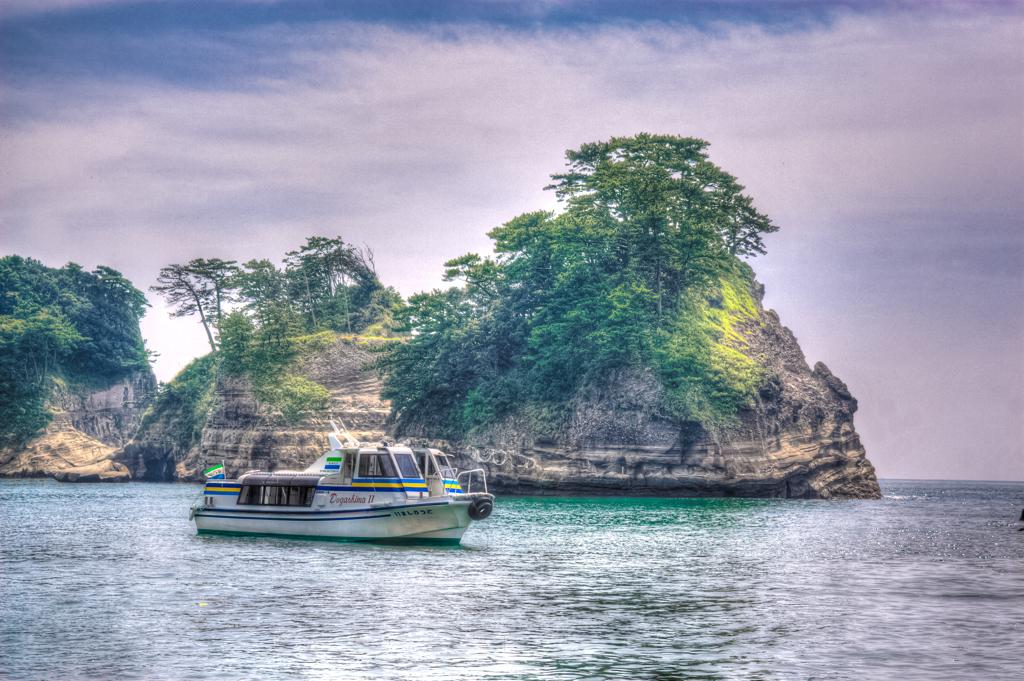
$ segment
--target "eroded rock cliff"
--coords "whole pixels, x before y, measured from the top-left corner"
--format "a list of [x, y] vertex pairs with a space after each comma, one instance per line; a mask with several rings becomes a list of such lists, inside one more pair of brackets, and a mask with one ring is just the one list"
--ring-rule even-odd
[[648, 371], [620, 371], [602, 383], [586, 386], [573, 398], [569, 423], [554, 435], [542, 433], [528, 417], [514, 416], [461, 442], [432, 441], [422, 428], [412, 434], [454, 454], [461, 469], [484, 468], [492, 492], [519, 494], [549, 494], [777, 497], [811, 499], [881, 498], [876, 476], [852, 423], [857, 404], [844, 383], [821, 362], [810, 368], [794, 336], [774, 311], [762, 309], [764, 286], [752, 281], [751, 294], [757, 304], [756, 318], [737, 321], [735, 328], [744, 341], [736, 347], [767, 369], [769, 379], [759, 393], [757, 408], [742, 412], [739, 425], [723, 430], [710, 430], [666, 416], [660, 407], [661, 385]]
[[[669, 416], [661, 409], [661, 385], [652, 373], [640, 370], [621, 371], [599, 384], [588, 385], [575, 396], [567, 424], [555, 433], [546, 432], [526, 417], [514, 416], [458, 442], [432, 439], [428, 426], [391, 434], [397, 441], [412, 437], [414, 444], [429, 444], [454, 454], [461, 469], [484, 468], [492, 491], [514, 494], [551, 494], [778, 497], [812, 499], [879, 498], [879, 484], [852, 422], [858, 404], [842, 381], [821, 362], [810, 368], [794, 336], [773, 311], [762, 309], [763, 286], [752, 281], [750, 294], [756, 302], [756, 313], [734, 323], [742, 342], [736, 347], [764, 367], [769, 378], [759, 393], [756, 408], [743, 411], [738, 425], [716, 431]], [[204, 467], [224, 461], [229, 477], [251, 469], [274, 470], [304, 468], [326, 450], [327, 417], [290, 424], [258, 400], [244, 379], [219, 380], [201, 437], [186, 448], [179, 445], [180, 434], [173, 411], [148, 420], [138, 437], [115, 456], [141, 480], [198, 480]], [[306, 360], [301, 374], [326, 386], [333, 396], [332, 415], [341, 419], [357, 438], [372, 442], [385, 437], [390, 406], [380, 398], [377, 376], [361, 368], [373, 358], [362, 341], [346, 339]]]
[[130, 478], [127, 468], [113, 462], [116, 449], [130, 440], [138, 429], [144, 412], [156, 391], [156, 380], [151, 371], [137, 371], [104, 390], [75, 390], [59, 385], [47, 403], [53, 417], [46, 430], [28, 442], [23, 449], [0, 449], [0, 477], [47, 477], [62, 471], [69, 472], [62, 479], [90, 479], [94, 474], [104, 481], [124, 481]]
[[147, 407], [156, 393], [157, 381], [151, 370], [134, 372], [105, 390], [78, 392], [63, 389], [56, 391], [51, 401], [52, 408], [75, 429], [114, 448], [121, 447], [132, 439], [138, 430]]
[[366, 341], [341, 339], [327, 351], [314, 354], [303, 362], [300, 374], [326, 387], [333, 397], [330, 413], [322, 418], [311, 418], [292, 425], [267, 405], [260, 404], [248, 381], [235, 378], [220, 379], [216, 384], [212, 404], [199, 441], [182, 447], [179, 425], [182, 415], [172, 409], [155, 418], [149, 418], [137, 437], [118, 452], [117, 460], [128, 467], [137, 480], [202, 480], [201, 470], [223, 461], [229, 477], [253, 469], [268, 471], [304, 468], [321, 456], [328, 447], [329, 417], [340, 419], [356, 438], [369, 441], [383, 439], [390, 406], [379, 397], [380, 385], [376, 374], [361, 369], [371, 358]]

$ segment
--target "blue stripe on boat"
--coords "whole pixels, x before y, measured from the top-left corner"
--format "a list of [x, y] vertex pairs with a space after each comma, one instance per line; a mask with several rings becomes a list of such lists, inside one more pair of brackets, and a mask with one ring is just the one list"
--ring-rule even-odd
[[380, 484], [386, 483], [395, 484], [401, 483], [404, 487], [409, 488], [409, 487], [427, 489], [425, 481], [421, 479], [391, 479], [380, 478], [376, 479], [354, 479], [351, 485], [321, 485], [317, 487], [318, 490], [337, 491], [366, 491], [368, 488], [364, 486], [356, 487], [352, 485], [358, 483], [365, 485], [377, 483]]
[[[305, 521], [309, 522], [320, 521], [350, 520], [361, 519], [365, 519], [386, 518], [391, 517], [390, 513], [379, 515], [369, 515], [361, 517], [316, 518], [300, 517], [291, 518], [277, 517], [260, 517], [248, 518], [229, 515], [220, 515], [212, 513], [200, 512], [195, 515], [198, 516], [216, 518], [229, 518], [247, 520], [259, 520], [263, 521], [267, 520], [278, 521]], [[364, 514], [368, 511], [363, 510]]]
[[[379, 509], [370, 509], [366, 508], [323, 511], [278, 511], [258, 510], [261, 508], [268, 508], [261, 505], [242, 505], [245, 506], [251, 506], [255, 508], [238, 508], [234, 509], [226, 508], [218, 508], [216, 512], [239, 513], [258, 513], [262, 514], [273, 513], [280, 513], [306, 516], [314, 514], [343, 514], [376, 512]], [[388, 510], [415, 509], [450, 505], [449, 502], [436, 502], [432, 503], [414, 504], [399, 506], [388, 507]]]

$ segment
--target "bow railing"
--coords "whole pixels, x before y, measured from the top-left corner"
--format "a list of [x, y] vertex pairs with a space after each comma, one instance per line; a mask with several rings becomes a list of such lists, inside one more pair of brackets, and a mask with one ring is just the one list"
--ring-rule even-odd
[[[463, 471], [457, 474], [455, 478], [457, 482], [461, 476], [479, 472], [483, 479], [484, 492], [487, 493], [487, 487], [485, 470], [481, 468]], [[472, 476], [467, 479], [467, 486], [466, 493], [471, 493]]]

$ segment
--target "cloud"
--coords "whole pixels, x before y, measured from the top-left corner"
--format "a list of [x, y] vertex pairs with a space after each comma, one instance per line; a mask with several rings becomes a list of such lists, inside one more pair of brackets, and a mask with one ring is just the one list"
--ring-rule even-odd
[[[784, 31], [752, 23], [720, 23], [711, 29], [653, 21], [523, 30], [492, 24], [432, 24], [414, 27], [347, 22], [277, 24], [227, 32], [170, 31], [149, 37], [119, 36], [162, 63], [127, 69], [20, 70], [7, 81], [0, 155], [0, 248], [58, 265], [67, 259], [119, 268], [141, 287], [152, 284], [160, 266], [197, 257], [278, 259], [312, 235], [338, 236], [374, 247], [383, 279], [407, 294], [441, 285], [442, 262], [468, 251], [488, 252], [487, 230], [522, 212], [556, 206], [542, 187], [562, 167], [564, 150], [590, 141], [645, 131], [698, 136], [711, 142], [712, 160], [739, 177], [760, 207], [783, 228], [769, 239], [770, 254], [754, 263], [785, 323], [793, 325], [812, 359], [824, 358], [855, 392], [915, 397], [915, 391], [933, 390], [928, 363], [903, 350], [945, 331], [963, 343], [975, 342], [977, 322], [1005, 337], [984, 355], [1010, 361], [1023, 336], [1020, 296], [994, 304], [983, 295], [987, 288], [1013, 289], [1021, 281], [1024, 88], [1019, 16], [1004, 12], [896, 12], [885, 15], [838, 14], [831, 23]], [[203, 334], [154, 310], [146, 322], [166, 373], [202, 350]], [[887, 443], [883, 416], [864, 399], [858, 429]], [[192, 64], [202, 54], [208, 75], [195, 79], [172, 64]], [[993, 438], [1019, 448], [1008, 435], [1018, 416]], [[995, 462], [992, 477], [1006, 477], [1009, 464]], [[863, 336], [876, 356], [849, 340]], [[900, 473], [897, 456], [881, 462]]]
[[[52, 13], [66, 13], [70, 11], [123, 11], [126, 7], [135, 8], [143, 8], [157, 6], [186, 6], [193, 3], [176, 0], [6, 0], [0, 12], [0, 16], [20, 17]], [[216, 3], [240, 6], [249, 5], [268, 5], [279, 4], [280, 0], [202, 0], [207, 3]]]

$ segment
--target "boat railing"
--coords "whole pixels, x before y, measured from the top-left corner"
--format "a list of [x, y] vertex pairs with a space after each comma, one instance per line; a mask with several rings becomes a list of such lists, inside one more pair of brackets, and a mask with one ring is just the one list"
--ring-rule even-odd
[[[487, 493], [486, 473], [484, 469], [478, 468], [479, 469], [466, 470], [461, 472], [456, 475], [456, 482], [464, 475], [468, 475], [476, 472], [480, 473], [483, 479], [484, 492]], [[467, 488], [466, 493], [471, 493], [472, 476], [467, 479]]]

